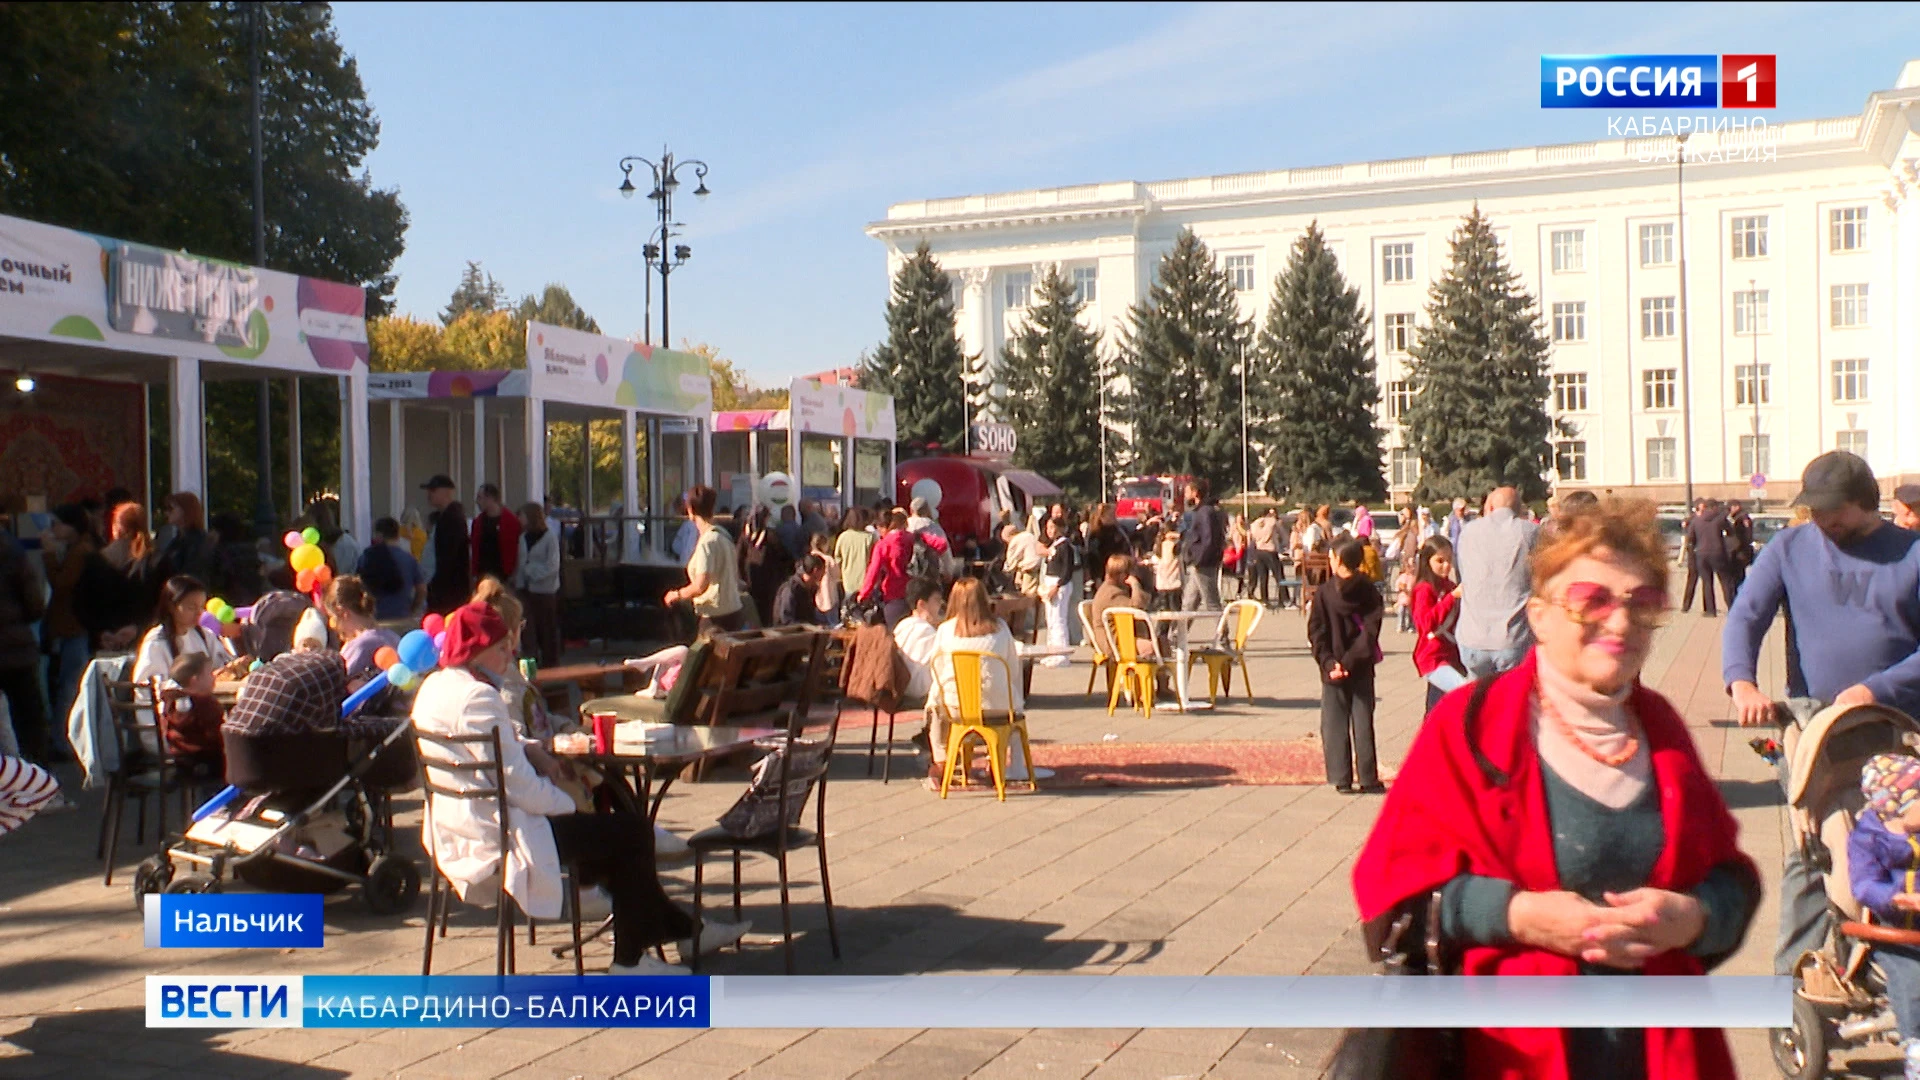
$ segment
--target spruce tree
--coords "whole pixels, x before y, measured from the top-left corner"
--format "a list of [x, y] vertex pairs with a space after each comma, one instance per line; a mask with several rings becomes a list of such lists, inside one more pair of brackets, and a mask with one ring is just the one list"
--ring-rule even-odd
[[1136, 470], [1192, 475], [1208, 479], [1218, 492], [1237, 485], [1242, 471], [1241, 392], [1241, 351], [1251, 346], [1251, 327], [1241, 316], [1231, 280], [1193, 232], [1183, 230], [1171, 251], [1162, 259], [1148, 297], [1131, 308], [1116, 367], [1126, 384], [1120, 407], [1131, 428], [1131, 463]]
[[1270, 489], [1295, 501], [1378, 500], [1387, 494], [1382, 474], [1381, 432], [1375, 421], [1379, 395], [1367, 313], [1360, 304], [1358, 290], [1348, 284], [1315, 222], [1294, 245], [1287, 266], [1275, 282], [1273, 298], [1259, 339], [1250, 394], [1263, 415], [1259, 427]]
[[1543, 498], [1549, 488], [1543, 476], [1551, 458], [1551, 422], [1545, 407], [1549, 387], [1548, 344], [1541, 327], [1538, 306], [1506, 262], [1487, 218], [1475, 206], [1451, 240], [1451, 266], [1431, 289], [1426, 325], [1418, 330], [1409, 371], [1413, 399], [1404, 419], [1410, 445], [1421, 460], [1422, 474], [1417, 497], [1428, 500], [1462, 497], [1477, 499], [1496, 487], [1512, 485], [1528, 500]]
[[450, 325], [463, 315], [473, 312], [484, 314], [500, 309], [505, 305], [505, 289], [492, 275], [484, 272], [478, 261], [468, 261], [459, 284], [451, 295], [449, 303], [440, 316], [443, 324]]
[[1037, 303], [1027, 309], [1025, 323], [1002, 350], [1001, 369], [1005, 393], [999, 405], [1006, 421], [1014, 427], [1017, 438], [1014, 464], [1043, 473], [1079, 501], [1099, 498], [1101, 474], [1102, 376], [1098, 334], [1081, 323], [1075, 286], [1055, 268], [1050, 268], [1035, 290]]
[[904, 444], [959, 449], [964, 443], [968, 409], [963, 400], [963, 373], [967, 367], [956, 329], [950, 277], [932, 257], [930, 246], [924, 240], [896, 274], [887, 311], [888, 336], [866, 360], [861, 380], [864, 387], [894, 396], [898, 440]]

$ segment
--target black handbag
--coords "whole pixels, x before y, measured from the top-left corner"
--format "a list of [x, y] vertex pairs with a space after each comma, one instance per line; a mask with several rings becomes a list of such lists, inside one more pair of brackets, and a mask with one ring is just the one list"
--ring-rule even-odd
[[[1337, 1045], [1326, 1075], [1332, 1080], [1464, 1080], [1466, 1074], [1461, 1032], [1454, 1029], [1418, 1028], [1369, 1028], [1347, 1030]], [[1440, 933], [1441, 894], [1437, 889], [1427, 896], [1415, 898], [1367, 923], [1363, 928], [1370, 958], [1382, 965], [1385, 976], [1409, 976], [1446, 973], [1448, 964]], [[1409, 939], [1414, 925], [1423, 926], [1423, 946], [1417, 953]]]

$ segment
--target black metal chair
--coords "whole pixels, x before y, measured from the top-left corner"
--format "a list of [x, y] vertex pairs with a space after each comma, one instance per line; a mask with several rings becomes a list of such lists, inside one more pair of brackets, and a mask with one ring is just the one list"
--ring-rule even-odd
[[[468, 802], [492, 800], [496, 803], [499, 849], [502, 854], [496, 894], [496, 969], [499, 976], [515, 973], [516, 905], [506, 886], [506, 864], [511, 828], [498, 729], [476, 735], [444, 736], [422, 732], [415, 726], [414, 735], [428, 809], [423, 837], [430, 861], [430, 884], [422, 974], [430, 976], [435, 936], [445, 937], [455, 892], [438, 865], [432, 834], [432, 801], [436, 797]], [[569, 873], [567, 883], [576, 974], [584, 974], [578, 875]]]
[[[109, 708], [120, 764], [109, 775], [96, 853], [105, 863], [103, 883], [111, 887], [125, 806], [129, 798], [136, 800], [137, 811], [135, 844], [144, 845], [149, 800], [156, 804], [156, 838], [164, 848], [168, 834], [167, 800], [178, 795], [183, 826], [191, 815], [192, 778], [189, 769], [169, 751], [164, 726], [166, 722], [157, 678], [146, 683], [106, 679]], [[146, 704], [139, 699], [143, 690], [147, 696]]]
[[[733, 903], [736, 920], [741, 916], [742, 855], [752, 853], [772, 858], [778, 867], [786, 974], [795, 974], [788, 853], [810, 847], [817, 848], [821, 888], [833, 958], [841, 955], [832, 901], [826, 842], [826, 787], [838, 730], [839, 713], [836, 709], [823, 737], [805, 735], [808, 708], [804, 697], [790, 708], [784, 734], [771, 742], [779, 761], [763, 765], [743, 803], [776, 803], [776, 824], [742, 837], [717, 824], [688, 839], [694, 856], [694, 920], [697, 928], [702, 923], [705, 858], [730, 853], [733, 863]], [[810, 659], [810, 671], [818, 668], [827, 635], [818, 634]], [[814, 806], [814, 829], [799, 827], [810, 795]], [[697, 930], [689, 965], [697, 970], [700, 959]]]

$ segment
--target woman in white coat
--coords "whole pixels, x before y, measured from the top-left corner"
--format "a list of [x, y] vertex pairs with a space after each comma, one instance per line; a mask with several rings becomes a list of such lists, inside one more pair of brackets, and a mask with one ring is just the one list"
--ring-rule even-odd
[[[422, 682], [411, 716], [419, 731], [440, 736], [499, 734], [511, 829], [505, 869], [507, 891], [524, 911], [537, 918], [557, 919], [562, 911], [562, 860], [611, 894], [614, 923], [614, 974], [681, 974], [688, 970], [656, 959], [648, 951], [661, 942], [690, 939], [693, 920], [663, 893], [655, 872], [651, 830], [638, 815], [577, 813], [575, 801], [553, 781], [569, 774], [570, 767], [551, 756], [536, 742], [517, 737], [499, 683], [512, 662], [508, 629], [498, 613], [484, 603], [470, 602], [448, 616], [441, 668]], [[460, 800], [434, 795], [428, 801], [426, 837], [433, 859], [461, 897], [486, 897], [500, 871], [497, 807], [493, 800]], [[441, 759], [478, 761], [486, 751], [464, 743], [455, 751], [434, 747], [426, 752]], [[460, 783], [490, 784], [489, 777], [461, 774]]]

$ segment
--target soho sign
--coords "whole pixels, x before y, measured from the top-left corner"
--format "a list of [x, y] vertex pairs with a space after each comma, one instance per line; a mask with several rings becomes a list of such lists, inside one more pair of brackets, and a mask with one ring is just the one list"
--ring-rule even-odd
[[1001, 455], [1013, 455], [1017, 446], [1017, 437], [1011, 425], [996, 423], [975, 423], [970, 426], [970, 441], [973, 452]]

